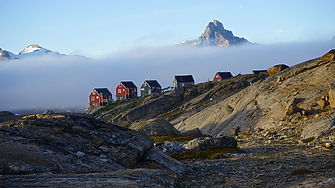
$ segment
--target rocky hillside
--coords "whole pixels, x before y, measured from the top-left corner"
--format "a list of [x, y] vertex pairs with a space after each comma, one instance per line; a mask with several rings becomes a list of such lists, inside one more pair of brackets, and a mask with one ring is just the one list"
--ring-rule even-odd
[[[96, 117], [102, 121], [109, 122], [125, 127], [129, 127], [133, 122], [147, 120], [153, 118], [162, 118], [174, 124], [200, 111], [208, 106], [211, 106], [220, 101], [249, 86], [250, 83], [263, 79], [267, 76], [263, 74], [261, 75], [239, 75], [233, 78], [219, 82], [210, 82], [202, 83], [189, 87], [182, 87], [167, 93], [155, 94], [135, 100], [109, 106], [103, 111], [100, 109], [97, 113]], [[91, 110], [84, 112], [87, 113], [96, 112]]]
[[197, 40], [185, 41], [184, 41], [178, 44], [183, 45], [204, 46], [210, 46], [225, 47], [242, 45], [247, 44], [251, 44], [248, 40], [235, 36], [234, 35], [231, 30], [226, 30], [221, 22], [214, 20], [213, 22], [209, 22], [203, 33], [201, 34]]
[[301, 63], [268, 77], [263, 81], [255, 83], [242, 91], [233, 95], [226, 99], [195, 114], [174, 126], [181, 131], [184, 131], [196, 128], [200, 128], [203, 133], [213, 135], [222, 135], [229, 134], [238, 127], [242, 131], [261, 129], [276, 131], [284, 128], [296, 130], [296, 134], [304, 138], [311, 137], [320, 138], [330, 134], [334, 128], [334, 97], [335, 69], [334, 52], [333, 50], [322, 57]]

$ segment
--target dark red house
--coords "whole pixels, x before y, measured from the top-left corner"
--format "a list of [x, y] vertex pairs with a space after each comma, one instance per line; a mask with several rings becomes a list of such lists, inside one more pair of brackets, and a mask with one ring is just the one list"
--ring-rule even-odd
[[116, 94], [116, 101], [119, 101], [131, 98], [136, 98], [138, 96], [137, 93], [137, 86], [131, 81], [121, 81], [117, 86], [115, 90]]
[[220, 81], [225, 79], [229, 79], [229, 78], [233, 77], [231, 73], [229, 72], [217, 72], [214, 77], [213, 79], [213, 83], [215, 81]]
[[110, 104], [113, 102], [112, 97], [112, 93], [106, 88], [94, 88], [89, 95], [89, 102], [90, 106], [98, 106]]

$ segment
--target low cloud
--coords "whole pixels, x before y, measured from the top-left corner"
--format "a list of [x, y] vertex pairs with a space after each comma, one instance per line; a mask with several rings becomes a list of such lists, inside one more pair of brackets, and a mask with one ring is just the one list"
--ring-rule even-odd
[[122, 80], [132, 80], [139, 88], [145, 79], [156, 79], [163, 87], [172, 86], [173, 76], [180, 74], [192, 74], [197, 83], [204, 82], [212, 80], [216, 71], [230, 71], [234, 75], [241, 74], [250, 74], [253, 69], [266, 69], [274, 65], [283, 63], [291, 66], [310, 59], [322, 56], [331, 49], [335, 47], [335, 41], [329, 41], [327, 42], [322, 42], [291, 44], [261, 45], [227, 48], [201, 48], [186, 46], [176, 46], [152, 48], [139, 47], [123, 52], [112, 54], [107, 58], [103, 60], [93, 60], [76, 57], [64, 57], [60, 58], [48, 57], [32, 58], [7, 62], [5, 61], [0, 62], [0, 75], [2, 92], [0, 94], [0, 111], [5, 110], [9, 110], [14, 111], [18, 109], [37, 108], [54, 108], [58, 106], [73, 107], [85, 107], [88, 103], [88, 96], [91, 90], [95, 87], [106, 87], [110, 89], [114, 97], [116, 85]]

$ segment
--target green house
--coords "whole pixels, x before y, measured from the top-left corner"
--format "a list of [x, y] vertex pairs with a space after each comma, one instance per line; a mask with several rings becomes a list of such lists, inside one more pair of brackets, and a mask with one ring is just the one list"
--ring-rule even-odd
[[141, 96], [153, 94], [151, 93], [157, 93], [161, 92], [161, 85], [156, 81], [158, 80], [145, 80], [141, 86]]

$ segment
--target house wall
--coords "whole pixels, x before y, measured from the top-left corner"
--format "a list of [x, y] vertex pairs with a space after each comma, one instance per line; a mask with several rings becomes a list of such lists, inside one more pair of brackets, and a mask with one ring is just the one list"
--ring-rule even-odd
[[115, 90], [115, 92], [116, 100], [119, 101], [124, 100], [129, 98], [133, 98], [137, 97], [137, 88], [126, 88], [123, 84], [119, 85], [121, 84], [119, 83]]
[[108, 104], [112, 103], [112, 95], [107, 95], [101, 96], [94, 90], [93, 89], [89, 96], [89, 103], [92, 104], [98, 104], [102, 103], [104, 104]]
[[213, 83], [215, 81], [221, 81], [222, 80], [219, 74], [217, 73], [216, 73], [213, 79]]

